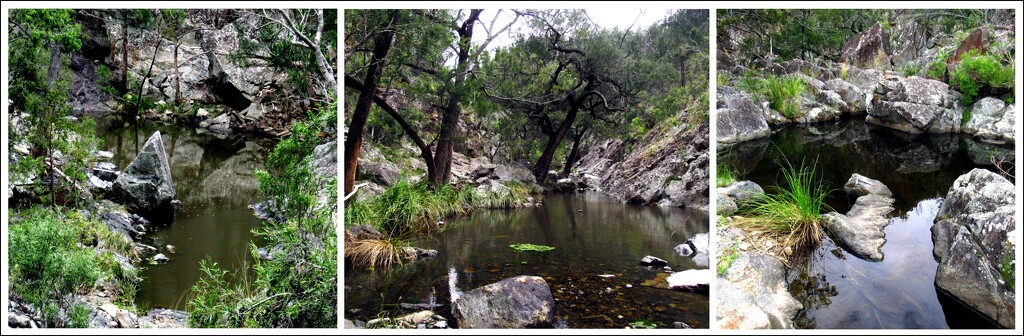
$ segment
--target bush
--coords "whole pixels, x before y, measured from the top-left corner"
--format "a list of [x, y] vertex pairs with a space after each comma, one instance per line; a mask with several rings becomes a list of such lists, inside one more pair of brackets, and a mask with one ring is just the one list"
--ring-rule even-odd
[[764, 93], [769, 102], [769, 107], [790, 119], [798, 118], [801, 115], [799, 97], [806, 90], [806, 86], [801, 78], [794, 76], [773, 77], [767, 77], [764, 83]]
[[950, 85], [962, 93], [961, 103], [967, 105], [974, 102], [979, 95], [1000, 95], [1009, 92], [1013, 92], [1014, 80], [1014, 70], [1012, 66], [1003, 66], [993, 55], [980, 55], [975, 49], [967, 53], [958, 66], [950, 75]]
[[817, 180], [817, 164], [813, 163], [809, 165], [802, 161], [799, 166], [795, 166], [784, 158], [780, 164], [785, 186], [775, 186], [775, 193], [767, 193], [760, 197], [754, 199], [739, 210], [746, 216], [735, 223], [752, 231], [760, 231], [779, 238], [787, 246], [791, 247], [795, 251], [804, 251], [819, 245], [821, 237], [820, 216], [823, 211], [831, 211], [831, 208], [823, 202], [829, 191], [825, 181]]
[[[43, 312], [43, 321], [50, 327], [87, 327], [88, 319], [82, 319], [84, 307], [76, 307], [71, 300], [74, 294], [88, 291], [104, 283], [113, 284], [120, 303], [127, 305], [133, 304], [138, 278], [134, 269], [123, 269], [114, 256], [114, 252], [131, 259], [135, 256], [130, 244], [121, 234], [113, 232], [102, 222], [86, 219], [76, 212], [59, 209], [36, 208], [19, 212], [20, 221], [10, 226], [9, 259], [10, 263], [11, 291]], [[61, 309], [68, 311], [67, 319], [61, 318]]]
[[[333, 218], [333, 202], [337, 197], [337, 178], [333, 177], [326, 181], [312, 173], [309, 156], [315, 147], [328, 141], [327, 133], [336, 129], [336, 104], [313, 110], [308, 120], [294, 124], [290, 137], [277, 145], [265, 164], [267, 170], [257, 172], [261, 191], [274, 199], [279, 211], [288, 219], [283, 222], [266, 222], [263, 227], [253, 231], [268, 245], [279, 251], [269, 260], [258, 258], [257, 246], [250, 244], [250, 251], [254, 260], [253, 271], [254, 279], [249, 279], [244, 270], [235, 275], [237, 285], [231, 286], [228, 272], [219, 268], [216, 264], [205, 262], [200, 265], [204, 275], [193, 288], [187, 306], [190, 313], [189, 324], [194, 327], [302, 327], [333, 328], [337, 326], [337, 240]], [[317, 204], [317, 195], [322, 189], [327, 191], [328, 204]]]
[[928, 65], [928, 69], [926, 73], [926, 78], [934, 80], [943, 80], [946, 72], [947, 67], [945, 61], [934, 61]]
[[918, 64], [916, 63], [912, 63], [907, 65], [903, 68], [903, 74], [905, 77], [909, 77], [917, 75], [920, 71], [922, 67]]

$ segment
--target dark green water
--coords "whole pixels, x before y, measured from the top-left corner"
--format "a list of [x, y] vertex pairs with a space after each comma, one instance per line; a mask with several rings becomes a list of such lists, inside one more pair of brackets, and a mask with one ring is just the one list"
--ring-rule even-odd
[[[177, 197], [182, 202], [175, 210], [173, 219], [169, 225], [152, 227], [140, 242], [153, 246], [170, 258], [168, 263], [156, 265], [143, 264], [141, 274], [142, 278], [136, 304], [141, 308], [161, 307], [165, 308], [184, 309], [189, 297], [189, 290], [201, 276], [200, 261], [208, 258], [227, 271], [248, 272], [252, 257], [249, 252], [249, 242], [256, 242], [251, 230], [260, 226], [261, 222], [247, 206], [262, 200], [258, 190], [258, 182], [253, 176], [253, 171], [261, 167], [272, 145], [239, 136], [233, 136], [222, 139], [210, 134], [201, 134], [192, 129], [153, 125], [121, 126], [115, 125], [100, 125], [97, 135], [104, 143], [101, 147], [116, 154], [113, 161], [120, 170], [128, 165], [151, 134], [156, 130], [160, 130], [167, 153]], [[173, 245], [175, 253], [167, 251], [166, 245]]]
[[[413, 246], [439, 250], [438, 257], [389, 271], [369, 272], [347, 268], [345, 276], [345, 318], [365, 321], [376, 317], [382, 311], [395, 314], [413, 312], [399, 308], [398, 303], [436, 303], [443, 306], [435, 311], [447, 316], [451, 323], [449, 279], [453, 279], [457, 290], [464, 292], [513, 276], [534, 275], [545, 278], [556, 300], [554, 311], [558, 327], [581, 328], [624, 328], [631, 322], [641, 320], [657, 323], [661, 327], [671, 327], [674, 321], [684, 322], [695, 328], [708, 328], [709, 295], [683, 292], [642, 286], [642, 282], [655, 278], [660, 271], [646, 269], [638, 264], [642, 257], [652, 255], [667, 260], [673, 270], [706, 269], [707, 265], [698, 265], [693, 259], [676, 255], [673, 248], [695, 234], [708, 232], [708, 214], [674, 209], [625, 205], [597, 192], [574, 195], [546, 195], [542, 207], [507, 210], [477, 210], [466, 216], [449, 220], [443, 232], [412, 242]], [[507, 246], [516, 243], [530, 243], [556, 247], [553, 251], [542, 253], [517, 253]], [[615, 274], [612, 278], [599, 277], [607, 274]]]
[[994, 327], [990, 322], [937, 290], [933, 283], [937, 264], [932, 255], [931, 227], [942, 200], [956, 178], [976, 167], [996, 171], [989, 156], [996, 155], [1013, 162], [1013, 148], [983, 144], [965, 136], [953, 135], [912, 135], [856, 121], [788, 127], [766, 139], [719, 151], [719, 158], [735, 170], [739, 180], [752, 180], [771, 192], [770, 186], [783, 183], [776, 161], [785, 159], [798, 165], [802, 159], [816, 160], [821, 177], [834, 189], [827, 202], [839, 212], [846, 213], [854, 202], [842, 192], [843, 185], [854, 172], [881, 181], [893, 192], [895, 199], [893, 217], [885, 230], [887, 242], [883, 247], [884, 260], [880, 262], [864, 261], [844, 252], [828, 239], [813, 253], [810, 263], [789, 272], [790, 290], [806, 306], [797, 317], [798, 326], [804, 328], [948, 328], [952, 327], [985, 328]]

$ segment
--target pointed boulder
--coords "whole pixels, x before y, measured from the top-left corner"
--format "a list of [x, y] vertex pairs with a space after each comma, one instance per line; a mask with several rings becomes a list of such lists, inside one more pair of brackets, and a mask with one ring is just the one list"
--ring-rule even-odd
[[171, 201], [175, 198], [175, 191], [170, 169], [160, 132], [158, 131], [150, 136], [137, 156], [119, 176], [114, 182], [113, 189], [115, 197], [132, 211], [140, 214], [152, 221], [163, 218], [172, 213]]

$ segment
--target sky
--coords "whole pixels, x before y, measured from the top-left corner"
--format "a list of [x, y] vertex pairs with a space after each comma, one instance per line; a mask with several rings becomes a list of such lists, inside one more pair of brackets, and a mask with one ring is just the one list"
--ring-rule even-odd
[[[655, 22], [667, 16], [668, 10], [663, 8], [643, 9], [637, 9], [606, 6], [602, 7], [586, 9], [588, 15], [595, 24], [604, 28], [615, 28], [625, 29], [633, 25], [634, 29], [648, 27]], [[506, 32], [487, 45], [489, 50], [509, 45], [514, 42], [513, 36]], [[514, 16], [512, 12], [506, 9], [499, 14], [494, 29], [508, 24]], [[487, 9], [482, 12], [480, 18], [483, 23], [490, 24], [495, 18], [498, 9]], [[479, 43], [486, 39], [487, 34], [482, 25], [476, 24], [474, 32], [474, 42]], [[525, 19], [521, 18], [509, 31], [513, 31], [522, 27]]]

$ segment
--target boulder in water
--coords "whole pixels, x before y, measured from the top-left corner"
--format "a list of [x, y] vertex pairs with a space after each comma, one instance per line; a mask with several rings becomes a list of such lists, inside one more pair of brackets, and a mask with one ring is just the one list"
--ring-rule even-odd
[[461, 328], [513, 329], [547, 327], [551, 327], [554, 319], [554, 300], [548, 285], [543, 278], [535, 276], [517, 276], [484, 286], [465, 293], [458, 297], [452, 304], [452, 312]]
[[174, 213], [170, 203], [176, 196], [170, 168], [160, 133], [158, 130], [152, 134], [146, 142], [137, 156], [114, 181], [113, 190], [115, 196], [132, 211], [148, 216], [151, 221], [164, 218]]

